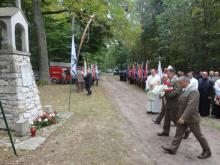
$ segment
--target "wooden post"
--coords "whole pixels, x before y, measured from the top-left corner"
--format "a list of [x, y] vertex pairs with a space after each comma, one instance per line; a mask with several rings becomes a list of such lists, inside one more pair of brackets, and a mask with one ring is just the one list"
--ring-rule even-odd
[[77, 60], [78, 60], [82, 46], [86, 35], [86, 33], [91, 23], [95, 16], [94, 14], [92, 15], [91, 15], [86, 27], [83, 33], [80, 43], [77, 54]]
[[5, 124], [8, 134], [8, 135], [10, 139], [11, 144], [15, 155], [18, 156], [16, 151], [14, 143], [12, 137], [10, 129], [5, 115], [3, 107], [1, 101], [0, 102], [0, 107], [1, 111]]

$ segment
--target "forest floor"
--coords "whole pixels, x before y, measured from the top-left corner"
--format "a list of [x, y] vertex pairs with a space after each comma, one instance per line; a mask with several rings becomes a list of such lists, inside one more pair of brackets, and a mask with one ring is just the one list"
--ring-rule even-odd
[[[71, 111], [75, 113], [65, 124], [49, 137], [45, 143], [35, 151], [28, 152], [26, 151], [19, 151], [19, 157], [15, 157], [5, 149], [1, 153], [0, 160], [0, 164], [9, 165], [37, 165], [39, 164], [48, 165], [129, 165], [184, 165], [188, 164], [193, 165], [215, 165], [219, 164], [220, 148], [220, 120], [205, 118], [202, 121], [202, 131], [209, 141], [213, 154], [211, 158], [204, 160], [197, 159], [197, 155], [201, 153], [201, 148], [192, 134], [187, 140], [183, 140], [179, 150], [176, 155], [170, 155], [163, 152], [160, 146], [170, 142], [175, 132], [175, 127], [172, 127], [170, 137], [158, 137], [156, 133], [162, 131], [162, 125], [155, 125], [151, 120], [157, 116], [146, 114], [146, 93], [140, 89], [127, 83], [118, 81], [118, 77], [108, 76], [103, 76], [99, 87], [93, 87], [93, 95], [88, 97], [84, 92], [80, 94], [73, 92], [71, 99]], [[68, 111], [69, 86], [64, 86], [57, 85], [53, 86], [48, 86], [40, 87], [40, 94], [43, 105], [52, 104], [55, 111]]]

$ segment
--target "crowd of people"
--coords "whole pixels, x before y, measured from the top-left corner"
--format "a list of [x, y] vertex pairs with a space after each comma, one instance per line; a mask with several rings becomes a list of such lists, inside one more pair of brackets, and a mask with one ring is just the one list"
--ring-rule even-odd
[[171, 121], [176, 125], [176, 133], [173, 140], [169, 146], [162, 146], [163, 149], [170, 154], [175, 154], [177, 151], [182, 140], [183, 139], [187, 139], [191, 131], [199, 142], [203, 150], [202, 154], [197, 157], [203, 159], [207, 158], [211, 156], [211, 151], [207, 141], [201, 131], [200, 124], [200, 117], [211, 116], [211, 117], [220, 118], [220, 81], [219, 72], [209, 71], [211, 72], [204, 71], [197, 74], [191, 71], [186, 74], [181, 71], [176, 72], [172, 66], [164, 69], [164, 70], [161, 76], [156, 69], [152, 69], [150, 73], [147, 77], [143, 77], [143, 76], [138, 79], [130, 73], [133, 71], [128, 71], [128, 78], [131, 84], [135, 84], [145, 89], [147, 93], [147, 106], [146, 108], [147, 114], [158, 114], [155, 120], [153, 120], [156, 124], [160, 124], [164, 117], [164, 121], [163, 128], [162, 132], [157, 133], [158, 136], [169, 136]]
[[[220, 76], [218, 71], [212, 71], [208, 72], [206, 71], [202, 71], [198, 73], [191, 71], [187, 73], [181, 72], [183, 71], [179, 71], [176, 73], [176, 77], [179, 78], [182, 76], [186, 76], [190, 79], [191, 83], [195, 89], [199, 90], [200, 96], [200, 100], [199, 111], [201, 116], [203, 117], [210, 116], [216, 118], [220, 118]], [[128, 70], [127, 79], [131, 82], [129, 83], [134, 84], [146, 90], [147, 92], [151, 88], [152, 90], [152, 88], [151, 84], [155, 84], [156, 81], [159, 86], [162, 82], [168, 83], [166, 82], [170, 80], [169, 79], [167, 74], [169, 69], [168, 68], [164, 68], [163, 73], [163, 77], [159, 76], [157, 71], [156, 69], [152, 69], [150, 73], [145, 76], [132, 76], [131, 71]], [[150, 102], [148, 105], [147, 112], [148, 113], [149, 113], [155, 114], [162, 110], [158, 110], [162, 105], [162, 101], [156, 101], [157, 103], [151, 101], [154, 96], [150, 95], [148, 97], [148, 102]], [[157, 106], [159, 107], [154, 107]]]
[[77, 82], [76, 80], [77, 92], [79, 93], [83, 92], [84, 88], [86, 89], [87, 93], [88, 96], [92, 94], [92, 90], [91, 89], [92, 85], [94, 85], [94, 83], [97, 87], [98, 86], [99, 78], [99, 73], [97, 69], [89, 68], [86, 70], [82, 67], [79, 66], [77, 69], [77, 74], [76, 72], [77, 80], [76, 78]]

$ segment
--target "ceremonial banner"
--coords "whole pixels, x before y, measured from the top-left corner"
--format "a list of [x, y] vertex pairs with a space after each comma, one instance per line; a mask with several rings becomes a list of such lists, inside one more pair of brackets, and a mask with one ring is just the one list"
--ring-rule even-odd
[[76, 69], [77, 65], [76, 52], [75, 47], [74, 36], [73, 34], [72, 39], [71, 54], [71, 75], [74, 77], [76, 77]]
[[161, 77], [163, 77], [163, 73], [161, 65], [161, 61], [159, 59], [158, 70], [158, 75]]
[[84, 73], [87, 74], [87, 64], [85, 59], [84, 62]]
[[138, 80], [138, 64], [136, 64], [135, 77], [136, 80]]
[[146, 63], [144, 76], [146, 79], [148, 76], [148, 59]]

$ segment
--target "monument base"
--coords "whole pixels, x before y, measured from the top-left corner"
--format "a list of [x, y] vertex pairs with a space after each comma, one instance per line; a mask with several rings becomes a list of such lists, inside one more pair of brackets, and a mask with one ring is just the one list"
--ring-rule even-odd
[[[0, 99], [2, 103], [6, 116], [11, 128], [15, 130], [15, 123], [20, 120], [28, 120], [30, 125], [36, 117], [42, 113], [41, 109], [41, 105], [39, 96], [39, 92], [36, 85], [32, 68], [30, 61], [30, 54], [25, 52], [13, 51], [9, 52], [9, 51], [0, 50]], [[3, 120], [2, 115], [0, 112], [0, 128], [5, 128]]]

